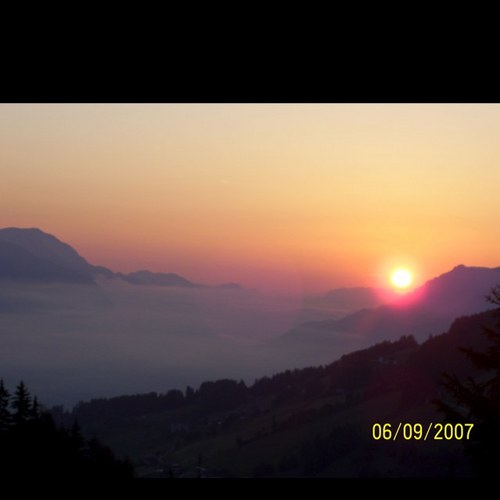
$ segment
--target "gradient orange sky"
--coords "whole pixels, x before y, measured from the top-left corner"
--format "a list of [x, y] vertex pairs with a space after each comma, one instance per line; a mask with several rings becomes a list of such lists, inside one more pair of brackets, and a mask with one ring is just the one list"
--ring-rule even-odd
[[494, 267], [500, 266], [500, 195], [500, 105], [292, 104], [259, 105], [131, 104], [36, 105], [1, 104], [0, 109], [0, 226], [38, 227], [73, 245], [89, 261], [123, 272], [146, 268], [155, 271], [176, 272], [192, 280], [212, 284], [233, 281], [265, 291], [322, 291], [339, 286], [387, 285], [389, 268], [406, 264], [415, 271], [416, 285], [459, 264]]

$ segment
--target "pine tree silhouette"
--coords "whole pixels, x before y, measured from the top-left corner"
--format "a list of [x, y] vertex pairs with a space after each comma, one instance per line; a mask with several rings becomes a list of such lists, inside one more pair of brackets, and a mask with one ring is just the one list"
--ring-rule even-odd
[[29, 411], [29, 419], [31, 420], [35, 420], [35, 421], [39, 418], [40, 414], [40, 409], [37, 397], [35, 396], [32, 403], [31, 407]]
[[445, 415], [447, 421], [461, 423], [475, 423], [470, 435], [470, 440], [465, 440], [466, 450], [470, 455], [477, 467], [477, 472], [479, 476], [494, 477], [498, 474], [498, 465], [495, 459], [500, 448], [500, 286], [494, 287], [486, 300], [499, 307], [494, 313], [499, 319], [493, 327], [483, 327], [484, 333], [491, 343], [484, 353], [468, 348], [461, 349], [469, 359], [484, 376], [469, 379], [462, 383], [455, 375], [444, 374], [444, 385], [454, 402], [453, 404], [442, 401], [435, 401], [438, 407]]
[[[131, 479], [133, 475], [133, 466], [129, 461], [117, 460], [110, 449], [102, 445], [95, 439], [89, 441], [84, 438], [76, 421], [71, 429], [56, 426], [52, 417], [48, 412], [41, 410], [36, 397], [32, 401], [26, 385], [21, 381], [17, 387], [13, 399], [0, 379], [0, 423], [2, 427], [0, 434], [0, 477], [17, 477], [35, 479], [59, 478], [77, 480], [108, 479], [112, 480]], [[9, 410], [9, 404], [15, 410], [12, 416]]]
[[17, 387], [14, 398], [12, 402], [12, 406], [15, 411], [13, 416], [14, 422], [18, 425], [27, 422], [30, 417], [32, 407], [31, 404], [31, 398], [28, 390], [26, 386], [22, 380]]
[[0, 382], [0, 432], [6, 431], [9, 427], [11, 422], [11, 417], [9, 409], [10, 401], [10, 394], [4, 385], [3, 378]]

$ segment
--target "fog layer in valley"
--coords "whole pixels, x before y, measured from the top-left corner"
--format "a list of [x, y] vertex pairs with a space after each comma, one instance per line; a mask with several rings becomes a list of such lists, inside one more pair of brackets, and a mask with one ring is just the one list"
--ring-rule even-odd
[[91, 398], [150, 392], [165, 392], [173, 388], [184, 389], [189, 385], [197, 388], [202, 381], [230, 378], [251, 383], [257, 378], [285, 370], [331, 363], [344, 354], [405, 335], [412, 335], [418, 342], [446, 330], [456, 317], [482, 311], [493, 306], [485, 302], [485, 293], [500, 280], [500, 268], [457, 267], [429, 281], [419, 288], [386, 305], [377, 305], [377, 292], [360, 289], [338, 289], [317, 297], [288, 296], [282, 297], [265, 295], [239, 287], [188, 287], [139, 285], [128, 282], [112, 273], [99, 277], [91, 284], [10, 284], [3, 280], [0, 286], [0, 374], [10, 386], [23, 379], [46, 405], [63, 404], [67, 406]]
[[0, 372], [10, 386], [23, 379], [45, 404], [71, 405], [80, 400], [97, 397], [155, 391], [163, 392], [172, 388], [184, 389], [188, 384], [197, 387], [202, 381], [228, 377], [252, 382], [255, 378], [284, 369], [332, 361], [338, 353], [333, 342], [330, 351], [312, 349], [311, 353], [303, 352], [303, 363], [293, 354], [288, 356], [285, 348], [270, 350], [266, 348], [270, 340], [281, 335], [305, 321], [325, 319], [340, 315], [329, 305], [313, 299], [271, 297], [247, 290], [135, 286], [118, 279], [101, 278], [96, 286], [68, 285], [2, 285], [0, 292]]

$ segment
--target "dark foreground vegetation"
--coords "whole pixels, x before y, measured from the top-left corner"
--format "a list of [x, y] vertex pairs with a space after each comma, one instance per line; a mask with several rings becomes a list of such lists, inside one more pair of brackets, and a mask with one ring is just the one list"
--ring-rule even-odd
[[102, 445], [95, 439], [85, 439], [75, 423], [69, 428], [56, 425], [51, 415], [41, 409], [36, 398], [32, 399], [27, 388], [23, 382], [18, 385], [12, 397], [2, 381], [0, 381], [0, 469], [2, 477], [7, 478], [20, 476], [29, 480], [34, 479], [56, 480], [60, 481], [73, 480], [123, 480], [133, 477], [133, 467], [129, 462], [116, 459], [110, 449]]
[[[132, 457], [139, 477], [427, 477], [451, 478], [476, 477], [485, 474], [484, 461], [476, 459], [484, 451], [478, 441], [484, 442], [491, 430], [500, 428], [498, 405], [492, 407], [486, 419], [477, 408], [471, 408], [460, 389], [462, 385], [492, 401], [498, 386], [489, 382], [500, 365], [497, 352], [493, 354], [491, 343], [497, 320], [497, 310], [457, 319], [446, 333], [432, 337], [419, 345], [412, 336], [379, 343], [367, 349], [349, 354], [326, 366], [290, 370], [257, 380], [249, 387], [243, 381], [223, 380], [202, 383], [198, 389], [170, 390], [163, 394], [152, 393], [80, 402], [70, 413], [58, 407], [52, 410], [55, 419], [66, 426], [78, 419], [86, 436], [96, 435], [120, 456]], [[416, 435], [406, 439], [401, 435], [397, 440], [374, 439], [373, 424], [390, 424], [394, 430], [399, 423], [420, 424], [425, 428], [432, 422], [475, 422], [470, 441], [454, 439], [417, 439]], [[461, 350], [464, 346], [468, 352], [490, 353], [486, 374], [469, 363]], [[443, 373], [449, 374], [447, 385], [443, 385]], [[489, 329], [490, 335], [483, 335], [483, 326]]]
[[[448, 331], [418, 344], [411, 335], [375, 344], [369, 348], [345, 355], [330, 365], [291, 370], [257, 380], [249, 387], [242, 381], [228, 380], [206, 381], [198, 388], [125, 396], [81, 402], [69, 412], [58, 406], [48, 412], [42, 409], [22, 381], [12, 395], [0, 380], [0, 469], [3, 475], [50, 479], [128, 479], [134, 476], [150, 478], [211, 477], [459, 478], [495, 477], [500, 438], [500, 288], [495, 288], [488, 299], [499, 308], [455, 320]], [[434, 432], [436, 424], [474, 425], [468, 437]], [[410, 431], [418, 428], [433, 429], [424, 440], [422, 433]], [[391, 434], [381, 434], [381, 428], [392, 428]], [[403, 425], [403, 432], [396, 436], [394, 430]]]

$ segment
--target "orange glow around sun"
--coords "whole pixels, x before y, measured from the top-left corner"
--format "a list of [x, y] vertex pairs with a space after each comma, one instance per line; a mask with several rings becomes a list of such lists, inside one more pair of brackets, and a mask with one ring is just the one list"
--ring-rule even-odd
[[398, 290], [403, 291], [407, 289], [411, 284], [413, 280], [412, 273], [408, 269], [404, 268], [398, 268], [391, 273], [390, 280], [394, 288]]

